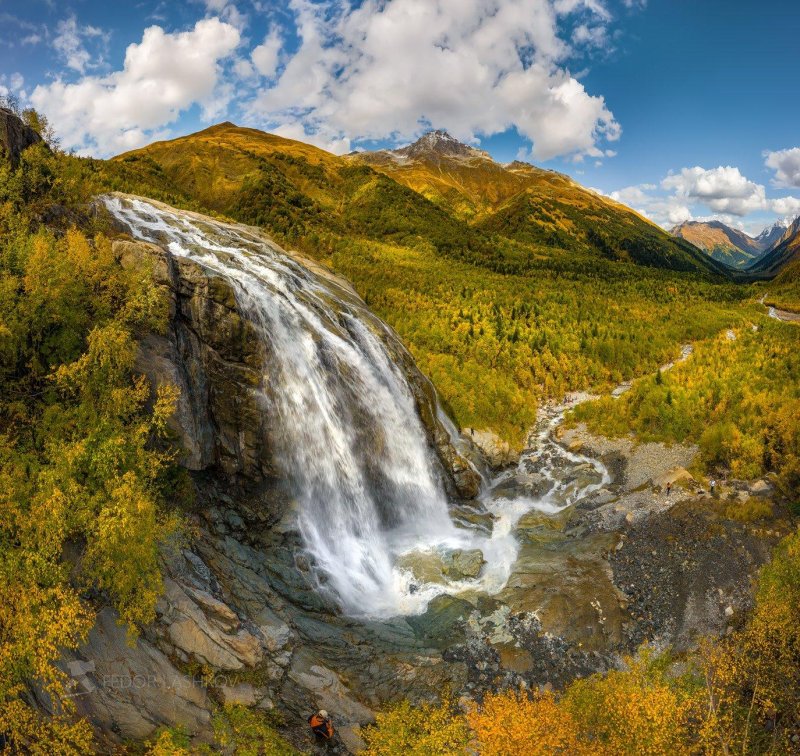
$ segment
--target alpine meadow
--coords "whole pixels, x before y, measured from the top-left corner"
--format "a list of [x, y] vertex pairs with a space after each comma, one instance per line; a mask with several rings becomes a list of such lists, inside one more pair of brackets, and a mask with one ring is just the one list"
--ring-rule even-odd
[[[787, 0], [682, 5], [660, 0], [291, 0], [51, 4], [9, 0], [0, 16], [0, 754], [477, 756], [794, 754], [800, 752], [800, 203], [799, 105], [788, 97], [799, 70], [794, 41], [800, 10]], [[780, 96], [781, 117], [765, 109]]]

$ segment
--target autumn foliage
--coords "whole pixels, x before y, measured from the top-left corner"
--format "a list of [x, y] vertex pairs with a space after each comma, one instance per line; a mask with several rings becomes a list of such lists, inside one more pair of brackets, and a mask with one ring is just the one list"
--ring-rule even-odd
[[[154, 607], [162, 585], [159, 549], [177, 528], [177, 519], [164, 508], [174, 458], [166, 439], [166, 424], [177, 396], [171, 387], [160, 391], [149, 408], [150, 387], [134, 370], [137, 335], [163, 326], [166, 309], [147, 269], [124, 270], [113, 255], [111, 242], [101, 234], [85, 233], [71, 227], [56, 235], [38, 223], [50, 203], [67, 201], [69, 177], [61, 173], [60, 158], [37, 146], [26, 151], [17, 170], [0, 165], [0, 401], [0, 732], [9, 752], [83, 754], [93, 751], [91, 729], [75, 717], [66, 675], [54, 663], [65, 649], [80, 645], [93, 624], [97, 598], [114, 606], [133, 634], [155, 617]], [[50, 703], [52, 717], [30, 705], [34, 695]]]

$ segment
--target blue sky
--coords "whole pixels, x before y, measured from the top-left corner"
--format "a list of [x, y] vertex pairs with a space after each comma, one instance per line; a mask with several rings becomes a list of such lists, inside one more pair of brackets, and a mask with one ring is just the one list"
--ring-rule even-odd
[[689, 219], [719, 218], [753, 233], [777, 219], [800, 214], [800, 100], [796, 94], [800, 63], [796, 40], [800, 11], [797, 0], [445, 0], [216, 0], [107, 2], [103, 0], [0, 0], [0, 94], [7, 92], [47, 113], [68, 148], [102, 157], [229, 120], [312, 142], [336, 152], [406, 143], [430, 127], [445, 128], [459, 138], [479, 144], [501, 162], [519, 158], [569, 173], [579, 181], [629, 204], [665, 226]]

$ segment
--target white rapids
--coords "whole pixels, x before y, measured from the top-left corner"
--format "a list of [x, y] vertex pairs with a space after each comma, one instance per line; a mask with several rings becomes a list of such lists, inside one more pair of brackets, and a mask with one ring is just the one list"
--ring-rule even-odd
[[[292, 497], [296, 500], [299, 530], [318, 570], [325, 574], [319, 589], [332, 590], [346, 613], [357, 616], [384, 617], [422, 612], [436, 594], [475, 591], [494, 593], [504, 588], [519, 550], [512, 528], [527, 511], [556, 512], [605, 482], [608, 474], [597, 468], [603, 480], [569, 492], [556, 480], [550, 493], [540, 498], [498, 494], [496, 482], [485, 482], [482, 504], [495, 517], [491, 536], [453, 524], [440, 464], [425, 432], [408, 379], [392, 357], [403, 349], [393, 332], [370, 312], [356, 295], [330, 277], [313, 272], [252, 228], [227, 224], [126, 195], [105, 195], [101, 200], [110, 213], [127, 227], [133, 237], [158, 244], [177, 257], [192, 259], [213, 275], [221, 276], [233, 287], [238, 305], [253, 323], [269, 356], [262, 381], [263, 406], [274, 420], [270, 441]], [[480, 548], [487, 562], [480, 578], [439, 584], [419, 583], [409, 572], [396, 566], [399, 557], [410, 552], [442, 551], [457, 548]], [[547, 448], [549, 454], [570, 455], [548, 439], [555, 418], [545, 418], [538, 432], [537, 450], [528, 453], [528, 460]], [[514, 471], [501, 478], [506, 485]], [[575, 462], [591, 461], [571, 455]]]

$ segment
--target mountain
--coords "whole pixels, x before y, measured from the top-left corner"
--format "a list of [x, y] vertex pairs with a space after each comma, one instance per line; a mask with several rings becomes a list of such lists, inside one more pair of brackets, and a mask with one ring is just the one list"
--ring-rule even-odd
[[773, 225], [766, 228], [755, 238], [756, 242], [761, 246], [762, 250], [766, 251], [772, 248], [782, 237], [791, 223], [783, 219], [778, 219]]
[[753, 264], [767, 247], [760, 239], [754, 239], [745, 233], [718, 221], [701, 222], [697, 221], [688, 221], [674, 227], [670, 232], [672, 235], [686, 240], [703, 250], [714, 259], [733, 268], [745, 268]]
[[425, 135], [412, 145], [394, 150], [355, 153], [348, 156], [351, 161], [374, 168], [424, 196], [436, 205], [469, 222], [472, 227], [492, 236], [501, 236], [536, 248], [537, 252], [551, 254], [556, 250], [616, 260], [627, 260], [648, 266], [687, 270], [720, 272], [719, 266], [708, 262], [693, 245], [677, 242], [655, 225], [629, 208], [580, 185], [566, 175], [518, 161], [503, 165], [494, 161], [488, 153], [463, 144], [444, 131], [434, 131]]
[[752, 273], [765, 277], [774, 277], [794, 261], [800, 259], [800, 217], [797, 217], [785, 230], [781, 237], [767, 253], [747, 269], [748, 273]]
[[497, 271], [510, 272], [529, 267], [534, 257], [563, 257], [566, 252], [576, 259], [626, 261], [648, 266], [717, 276], [724, 270], [686, 242], [676, 240], [632, 210], [583, 187], [565, 175], [519, 162], [501, 166], [483, 151], [464, 144], [442, 131], [430, 132], [408, 147], [337, 157], [313, 146], [224, 122], [201, 132], [167, 142], [159, 142], [113, 159], [162, 186], [171, 188], [205, 208], [266, 228], [283, 243], [298, 246], [313, 255], [334, 236], [356, 237], [382, 241], [430, 243], [437, 252]]

